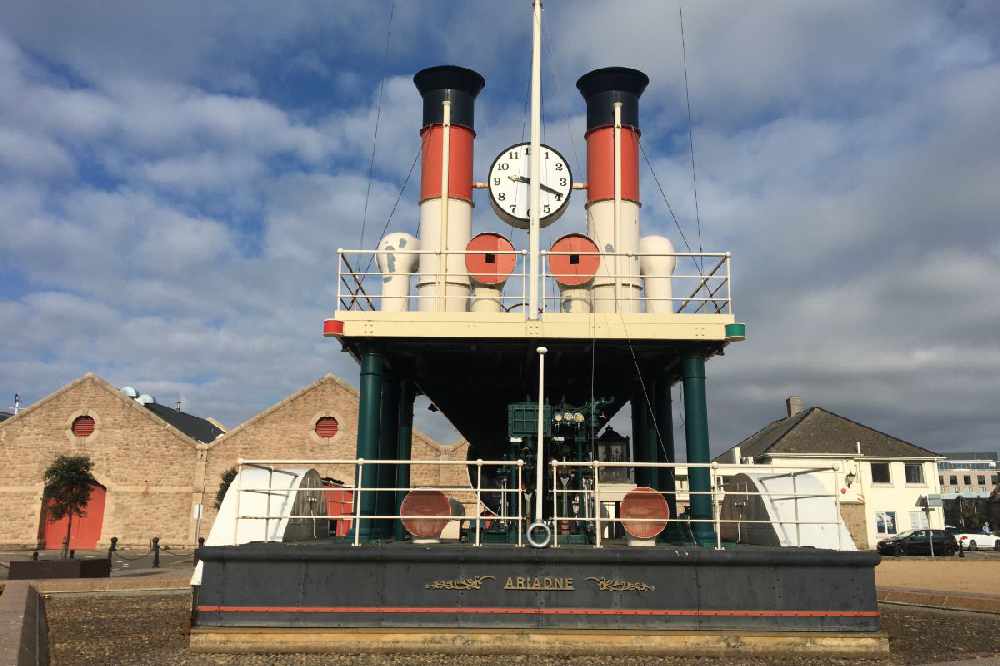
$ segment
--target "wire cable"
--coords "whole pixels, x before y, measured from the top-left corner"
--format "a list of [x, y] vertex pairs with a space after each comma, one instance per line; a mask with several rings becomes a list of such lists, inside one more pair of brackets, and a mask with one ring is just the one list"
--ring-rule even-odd
[[[693, 195], [698, 232], [699, 252], [703, 252], [702, 237], [702, 228], [697, 187], [695, 152], [693, 134], [692, 114], [689, 89], [686, 49], [686, 42], [682, 6], [679, 6], [679, 11], [684, 79], [688, 126], [690, 163], [691, 167]], [[700, 265], [703, 270], [703, 257]]]
[[[382, 101], [384, 89], [385, 77], [381, 78], [377, 96], [375, 125], [368, 167], [367, 187], [363, 210], [363, 216], [360, 237], [359, 247], [364, 248], [364, 241], [369, 203], [373, 182], [373, 176], [377, 142], [381, 116]], [[391, 36], [391, 28], [394, 15], [395, 5], [394, 0], [390, 5], [390, 11], [387, 26], [383, 63], [387, 63]]]

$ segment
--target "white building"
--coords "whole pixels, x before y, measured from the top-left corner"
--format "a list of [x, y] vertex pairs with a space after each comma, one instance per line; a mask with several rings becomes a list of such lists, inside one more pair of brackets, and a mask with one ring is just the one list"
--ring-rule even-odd
[[858, 549], [873, 548], [878, 540], [903, 531], [929, 527], [940, 529], [944, 527], [942, 508], [932, 508], [929, 513], [924, 508], [925, 496], [941, 494], [937, 464], [943, 456], [818, 407], [803, 409], [801, 399], [793, 396], [786, 401], [787, 416], [769, 424], [717, 458], [719, 462], [751, 462], [759, 464], [809, 465], [838, 466], [838, 473], [821, 475], [830, 490], [840, 494], [841, 514]]

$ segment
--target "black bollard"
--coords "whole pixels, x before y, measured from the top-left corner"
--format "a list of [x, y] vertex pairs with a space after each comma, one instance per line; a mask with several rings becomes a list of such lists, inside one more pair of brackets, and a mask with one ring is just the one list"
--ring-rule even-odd
[[108, 559], [110, 563], [113, 559], [113, 555], [117, 549], [117, 545], [118, 537], [111, 537], [108, 552]]
[[75, 549], [71, 549], [69, 552], [69, 559], [75, 559]]
[[33, 561], [37, 561], [39, 558], [39, 553], [36, 549], [34, 552], [33, 550], [32, 559]]
[[[198, 537], [198, 548], [204, 547], [205, 543], [205, 537]], [[193, 555], [193, 563], [197, 565], [198, 559], [197, 549]]]
[[958, 554], [959, 558], [964, 558], [965, 554], [963, 544], [960, 540], [959, 542], [959, 547]]
[[160, 544], [159, 546], [160, 538], [156, 536], [152, 538], [153, 548], [153, 568], [160, 568]]

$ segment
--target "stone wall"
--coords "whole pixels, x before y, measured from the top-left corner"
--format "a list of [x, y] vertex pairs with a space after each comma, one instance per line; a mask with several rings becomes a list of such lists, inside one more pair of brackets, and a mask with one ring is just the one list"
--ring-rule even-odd
[[868, 543], [865, 513], [865, 507], [863, 504], [851, 503], [841, 503], [840, 508], [842, 518], [858, 550], [867, 550], [872, 548], [873, 544]]
[[[191, 543], [192, 488], [191, 479], [197, 456], [194, 442], [98, 377], [86, 375], [3, 423], [0, 429], [0, 500], [4, 507], [4, 520], [0, 522], [0, 544], [7, 546], [36, 547], [40, 529], [44, 470], [60, 455], [87, 455], [94, 463], [93, 474], [98, 482], [107, 488], [106, 503], [99, 547], [107, 546], [112, 536], [117, 536], [121, 545], [146, 546], [156, 534], [164, 545]], [[70, 430], [74, 419], [83, 415], [93, 416], [96, 426], [89, 437], [75, 437]]]

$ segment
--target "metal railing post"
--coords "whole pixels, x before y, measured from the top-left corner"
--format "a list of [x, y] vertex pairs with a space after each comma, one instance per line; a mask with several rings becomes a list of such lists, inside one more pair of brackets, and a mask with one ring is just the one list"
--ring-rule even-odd
[[832, 471], [834, 479], [833, 490], [835, 501], [835, 517], [834, 524], [837, 534], [838, 551], [843, 550], [842, 539], [842, 534], [840, 528], [840, 524], [842, 520], [839, 486], [839, 464], [836, 464]]
[[721, 504], [718, 493], [719, 489], [717, 478], [718, 463], [713, 462], [710, 469], [711, 477], [711, 488], [714, 512], [714, 527], [716, 535], [716, 550], [722, 550], [721, 539]]
[[[240, 458], [237, 462], [237, 474], [233, 481], [236, 483], [236, 501], [234, 527], [234, 535], [232, 545], [239, 545], [239, 534], [240, 512], [240, 504], [241, 494], [240, 481], [242, 474], [242, 459]], [[230, 489], [231, 491], [232, 483]]]
[[364, 458], [358, 458], [356, 464], [356, 478], [359, 480], [355, 489], [355, 520], [353, 546], [358, 547], [360, 543], [362, 503], [361, 501], [363, 484]]
[[594, 481], [593, 487], [594, 499], [595, 538], [595, 548], [602, 548], [601, 524], [600, 515], [601, 509], [599, 487], [599, 461], [593, 461]]
[[482, 510], [481, 509], [481, 485], [482, 459], [478, 458], [476, 462], [477, 466], [476, 495], [476, 504], [475, 535], [475, 545], [480, 547], [480, 527]]
[[517, 518], [518, 546], [523, 548], [523, 514], [524, 510], [523, 505], [523, 474], [522, 476], [523, 460], [518, 459], [517, 464], [518, 487], [517, 496], [518, 509]]
[[[553, 547], [558, 547], [559, 518], [558, 505], [559, 494], [558, 491], [558, 461], [552, 459], [551, 465], [553, 476], [552, 480], [553, 496], [553, 528], [552, 533]], [[543, 304], [544, 302], [544, 290], [543, 292]]]

